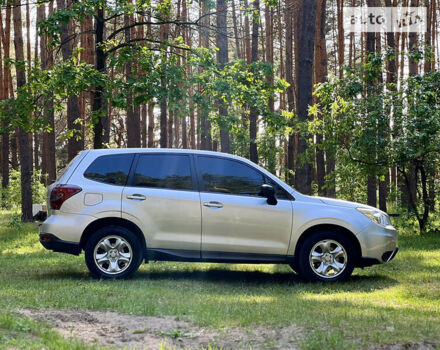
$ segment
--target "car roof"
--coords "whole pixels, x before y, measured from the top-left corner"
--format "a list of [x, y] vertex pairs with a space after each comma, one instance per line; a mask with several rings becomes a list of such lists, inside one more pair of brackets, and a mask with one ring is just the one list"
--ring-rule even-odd
[[199, 150], [189, 149], [165, 148], [107, 148], [105, 149], [92, 149], [87, 151], [97, 155], [102, 155], [122, 153], [173, 153], [194, 154], [203, 155], [220, 156], [235, 159], [250, 161], [242, 157], [226, 153], [220, 152]]

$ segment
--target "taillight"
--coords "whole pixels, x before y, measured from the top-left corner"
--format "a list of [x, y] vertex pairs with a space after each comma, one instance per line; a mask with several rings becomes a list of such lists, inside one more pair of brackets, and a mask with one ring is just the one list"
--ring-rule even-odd
[[51, 209], [55, 209], [56, 210], [60, 209], [61, 205], [69, 198], [78, 193], [82, 190], [80, 187], [73, 185], [58, 185], [51, 191], [50, 198], [50, 205]]

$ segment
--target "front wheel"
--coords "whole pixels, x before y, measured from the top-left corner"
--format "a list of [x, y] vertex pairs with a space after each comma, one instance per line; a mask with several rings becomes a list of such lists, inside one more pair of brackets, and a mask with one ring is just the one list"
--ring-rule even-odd
[[123, 227], [115, 226], [109, 226], [100, 229], [91, 237], [87, 243], [85, 250], [85, 258], [86, 264], [94, 277], [101, 278], [110, 278], [117, 279], [129, 277], [137, 270], [142, 260], [142, 250], [138, 239], [135, 234]]
[[305, 240], [299, 252], [298, 267], [300, 274], [306, 279], [312, 281], [318, 281], [331, 282], [344, 280], [348, 278], [352, 273], [355, 265], [356, 255], [355, 249], [351, 241], [346, 237], [336, 232], [319, 232], [312, 235]]

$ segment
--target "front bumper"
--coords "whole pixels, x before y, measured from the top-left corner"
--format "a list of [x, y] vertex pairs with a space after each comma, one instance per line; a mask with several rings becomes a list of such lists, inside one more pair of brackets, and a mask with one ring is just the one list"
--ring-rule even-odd
[[54, 235], [45, 233], [40, 233], [40, 243], [47, 249], [56, 252], [69, 253], [67, 254], [80, 255], [81, 249], [79, 243], [66, 241], [60, 239]]
[[389, 225], [385, 227], [380, 226], [374, 223], [373, 223], [360, 233], [358, 237], [361, 244], [362, 253], [362, 257], [360, 261], [360, 266], [368, 266], [390, 262], [396, 255], [398, 251], [398, 235], [396, 230], [393, 226]]
[[394, 251], [390, 251], [386, 252], [382, 255], [382, 260], [380, 260], [376, 258], [372, 258], [364, 257], [359, 260], [357, 267], [361, 267], [361, 268], [384, 263], [389, 262], [394, 259], [394, 258], [397, 254], [400, 248], [396, 247]]

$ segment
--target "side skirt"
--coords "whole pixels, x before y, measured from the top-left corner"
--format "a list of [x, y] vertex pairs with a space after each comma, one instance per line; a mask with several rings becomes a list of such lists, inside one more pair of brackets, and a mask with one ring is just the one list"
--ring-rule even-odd
[[171, 249], [147, 249], [145, 257], [145, 262], [152, 261], [170, 261], [193, 262], [231, 263], [263, 264], [294, 264], [294, 256], [282, 255], [261, 254], [245, 253], [221, 252], [209, 251], [203, 251], [203, 257], [200, 251]]

